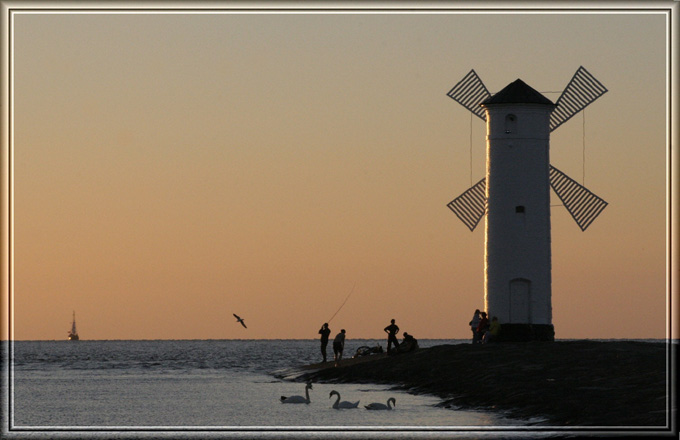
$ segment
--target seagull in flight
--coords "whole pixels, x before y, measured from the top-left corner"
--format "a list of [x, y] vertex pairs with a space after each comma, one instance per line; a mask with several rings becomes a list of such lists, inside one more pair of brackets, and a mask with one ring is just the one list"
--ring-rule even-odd
[[243, 325], [244, 328], [247, 328], [244, 322], [244, 319], [239, 317], [238, 315], [234, 314], [233, 315], [241, 325]]

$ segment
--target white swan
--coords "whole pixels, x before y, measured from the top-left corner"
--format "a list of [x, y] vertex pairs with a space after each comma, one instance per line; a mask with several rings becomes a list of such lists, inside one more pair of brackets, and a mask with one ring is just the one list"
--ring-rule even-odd
[[307, 382], [305, 389], [305, 397], [298, 395], [288, 397], [284, 396], [280, 396], [281, 403], [304, 403], [309, 404], [310, 402], [309, 394], [309, 390], [312, 389], [312, 382]]
[[360, 401], [353, 402], [345, 401], [340, 402], [340, 394], [336, 390], [332, 390], [329, 395], [329, 399], [334, 395], [338, 396], [335, 402], [332, 407], [334, 409], [346, 409], [357, 408], [359, 404]]
[[380, 403], [370, 403], [369, 405], [365, 405], [365, 408], [369, 410], [391, 410], [393, 409], [392, 405], [396, 405], [396, 400], [393, 396], [387, 400], [387, 405]]

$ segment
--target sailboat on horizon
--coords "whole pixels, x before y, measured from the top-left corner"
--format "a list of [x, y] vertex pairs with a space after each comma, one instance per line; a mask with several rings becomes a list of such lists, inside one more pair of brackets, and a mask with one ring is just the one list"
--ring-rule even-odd
[[73, 318], [71, 330], [68, 333], [68, 340], [72, 341], [76, 340], [75, 341], [79, 340], [79, 337], [76, 329], [75, 312], [74, 310], [73, 313]]

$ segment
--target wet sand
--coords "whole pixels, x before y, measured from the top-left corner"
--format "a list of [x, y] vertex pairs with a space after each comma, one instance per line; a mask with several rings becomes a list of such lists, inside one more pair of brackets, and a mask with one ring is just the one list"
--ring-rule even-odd
[[603, 342], [583, 340], [575, 341], [443, 345], [390, 356], [384, 354], [344, 360], [338, 368], [331, 362], [300, 367], [299, 381], [390, 384], [410, 392], [434, 394], [442, 399], [442, 407], [499, 411], [510, 417], [537, 420], [536, 425], [575, 427], [666, 427], [668, 422], [667, 400], [671, 389], [667, 386], [668, 344], [630, 341]]

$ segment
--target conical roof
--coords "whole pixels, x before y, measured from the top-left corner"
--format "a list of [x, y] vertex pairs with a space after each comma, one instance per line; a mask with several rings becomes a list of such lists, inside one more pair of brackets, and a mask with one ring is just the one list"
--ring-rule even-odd
[[530, 104], [555, 105], [552, 101], [545, 97], [539, 92], [529, 86], [520, 79], [519, 78], [491, 97], [483, 101], [480, 105], [509, 104]]

